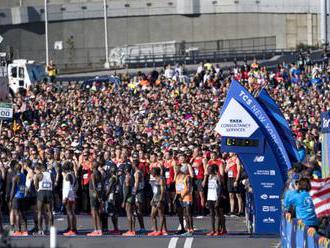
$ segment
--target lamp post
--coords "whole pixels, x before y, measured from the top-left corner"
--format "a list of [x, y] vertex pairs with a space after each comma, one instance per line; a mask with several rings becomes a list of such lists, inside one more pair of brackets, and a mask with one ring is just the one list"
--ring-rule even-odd
[[327, 49], [328, 42], [327, 31], [327, 0], [321, 0], [320, 3], [320, 24], [321, 42], [324, 47], [324, 50], [326, 53]]
[[110, 67], [109, 58], [109, 54], [108, 37], [108, 33], [107, 16], [107, 0], [103, 0], [104, 10], [104, 28], [105, 44], [105, 53], [106, 58], [104, 66], [105, 69], [109, 69]]
[[47, 1], [49, 0], [44, 0], [44, 5], [45, 21], [45, 41], [46, 57], [46, 64], [47, 68], [49, 64], [49, 49], [48, 42], [49, 44], [48, 35], [48, 5]]

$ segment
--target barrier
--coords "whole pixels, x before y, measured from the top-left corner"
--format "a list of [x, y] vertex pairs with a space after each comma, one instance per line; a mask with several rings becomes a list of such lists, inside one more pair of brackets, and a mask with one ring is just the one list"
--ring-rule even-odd
[[305, 226], [301, 220], [293, 219], [290, 213], [286, 213], [282, 215], [281, 228], [281, 240], [282, 248], [330, 248], [330, 240], [324, 237], [319, 235], [314, 228]]

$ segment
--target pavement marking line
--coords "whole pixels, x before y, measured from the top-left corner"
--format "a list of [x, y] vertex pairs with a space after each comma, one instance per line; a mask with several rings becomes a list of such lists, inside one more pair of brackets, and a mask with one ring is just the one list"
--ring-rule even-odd
[[192, 245], [194, 238], [186, 238], [184, 245], [184, 247], [182, 248], [192, 248]]
[[171, 238], [169, 243], [168, 248], [176, 248], [177, 243], [179, 239], [178, 237], [173, 237], [175, 238]]

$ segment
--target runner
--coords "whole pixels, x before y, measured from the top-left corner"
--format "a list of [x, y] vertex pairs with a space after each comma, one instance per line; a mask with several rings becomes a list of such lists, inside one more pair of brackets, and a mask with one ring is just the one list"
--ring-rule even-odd
[[103, 235], [102, 230], [102, 228], [100, 216], [100, 211], [102, 207], [102, 197], [103, 185], [102, 178], [101, 174], [98, 169], [99, 167], [98, 163], [95, 160], [92, 164], [92, 171], [91, 178], [89, 182], [89, 189], [90, 205], [91, 209], [92, 221], [94, 227], [94, 231], [90, 233], [87, 234], [87, 236], [101, 236]]
[[12, 209], [12, 205], [11, 196], [12, 185], [13, 179], [16, 175], [15, 167], [18, 162], [15, 160], [11, 160], [9, 164], [5, 165], [4, 165], [7, 171], [6, 174], [5, 187], [5, 191], [6, 195], [5, 197], [7, 204], [9, 215], [10, 228], [10, 232], [8, 233], [12, 234], [14, 232], [15, 228], [15, 221]]
[[27, 159], [26, 159], [24, 160], [23, 161], [23, 167], [26, 173], [27, 173], [26, 178], [26, 194], [25, 201], [27, 209], [31, 209], [33, 213], [34, 227], [28, 232], [33, 233], [37, 233], [38, 231], [38, 224], [37, 203], [37, 193], [34, 181], [34, 178], [35, 174], [33, 169], [31, 160]]
[[135, 209], [138, 220], [140, 227], [139, 233], [141, 233], [145, 232], [145, 229], [143, 217], [143, 210], [145, 198], [144, 195], [145, 184], [144, 180], [144, 176], [142, 172], [139, 168], [139, 161], [138, 154], [134, 153], [132, 157], [132, 168], [134, 172], [134, 186], [132, 194], [135, 195]]
[[240, 173], [241, 168], [240, 166], [240, 162], [236, 154], [232, 153], [229, 153], [229, 157], [226, 161], [226, 166], [225, 171], [227, 174], [228, 181], [227, 182], [227, 188], [229, 193], [230, 205], [230, 211], [229, 215], [235, 215], [235, 197], [237, 198], [238, 206], [238, 214], [236, 215], [243, 216], [244, 216], [243, 209], [243, 203], [242, 198], [239, 187]]
[[[223, 205], [224, 195], [223, 188], [220, 177], [218, 171], [218, 167], [215, 165], [210, 165], [207, 170], [207, 174], [204, 179], [204, 184], [207, 185], [207, 206], [210, 211], [212, 231], [206, 234], [209, 236], [218, 236], [223, 235], [227, 233], [225, 224], [225, 220], [223, 208], [222, 203]], [[217, 228], [216, 230], [215, 223], [215, 216], [217, 216]]]
[[76, 177], [74, 173], [73, 164], [68, 161], [63, 164], [62, 168], [63, 182], [62, 189], [63, 205], [65, 206], [67, 218], [68, 228], [67, 226], [67, 231], [62, 234], [65, 236], [75, 236], [77, 233], [77, 221], [75, 213], [76, 203], [76, 192], [78, 187], [78, 183]]
[[120, 232], [118, 226], [118, 217], [120, 206], [121, 208], [120, 186], [117, 167], [116, 165], [112, 165], [110, 168], [110, 175], [109, 180], [107, 184], [106, 190], [106, 194], [108, 202], [108, 207], [107, 211], [109, 215], [110, 214], [114, 229], [114, 230], [109, 231], [110, 234], [114, 234], [115, 235], [120, 234]]
[[89, 149], [85, 149], [79, 159], [80, 172], [81, 184], [81, 210], [85, 212], [89, 212], [90, 207], [89, 184], [91, 177], [91, 172], [92, 162], [93, 160], [90, 153]]
[[[24, 173], [23, 172], [23, 168], [18, 162], [15, 167], [16, 175], [13, 179], [12, 186], [11, 195], [10, 199], [14, 218], [16, 226], [15, 231], [12, 236], [28, 236], [27, 227], [27, 221], [24, 213], [25, 209], [24, 202], [25, 204], [26, 182], [26, 177]], [[23, 224], [23, 229], [22, 227]]]
[[[192, 207], [192, 184], [190, 174], [189, 172], [188, 165], [184, 163], [182, 163], [175, 173], [177, 173], [175, 178], [176, 192], [176, 196], [177, 204], [180, 205], [183, 210], [183, 214], [185, 218], [187, 226], [187, 230], [181, 235], [187, 236], [191, 236], [193, 233]], [[182, 229], [180, 233], [184, 230], [183, 221], [182, 219], [182, 224], [180, 223]], [[179, 159], [180, 159], [180, 163], [182, 160], [182, 154]], [[181, 217], [180, 215], [179, 218]]]
[[[35, 168], [36, 172], [35, 180], [35, 184], [37, 192], [37, 201], [38, 223], [38, 235], [43, 235], [49, 231], [48, 225], [53, 226], [54, 224], [53, 208], [54, 204], [53, 199], [53, 192], [52, 194], [54, 183], [54, 179], [50, 172], [46, 171], [44, 166], [40, 163], [37, 163]], [[42, 223], [44, 213], [48, 217], [45, 219], [46, 227], [44, 232]]]
[[[168, 235], [167, 231], [165, 213], [165, 181], [163, 177], [161, 175], [161, 169], [158, 167], [154, 167], [151, 172], [153, 176], [155, 179], [155, 181], [153, 185], [153, 197], [151, 203], [152, 209], [151, 216], [153, 220], [154, 224], [154, 231], [148, 234], [148, 236], [155, 236]], [[159, 213], [160, 221], [160, 228], [158, 232], [157, 221], [157, 216]]]
[[168, 205], [168, 211], [170, 215], [174, 215], [174, 207], [173, 202], [175, 195], [175, 180], [174, 182], [175, 171], [174, 169], [176, 165], [176, 162], [171, 151], [166, 151], [164, 155], [165, 160], [164, 165], [164, 171], [166, 182], [166, 192], [165, 192]]
[[134, 236], [136, 235], [135, 228], [135, 217], [134, 213], [135, 209], [135, 195], [133, 195], [134, 181], [134, 177], [132, 177], [132, 167], [130, 164], [126, 164], [124, 171], [125, 173], [125, 179], [123, 189], [124, 198], [123, 199], [122, 207], [125, 208], [128, 221], [129, 230], [122, 235], [125, 236]]
[[194, 193], [194, 203], [196, 203], [196, 209], [198, 214], [205, 215], [205, 202], [204, 189], [202, 184], [204, 177], [204, 171], [206, 163], [206, 161], [201, 155], [201, 151], [199, 147], [195, 147], [193, 152], [192, 159], [191, 157], [190, 164], [192, 165], [194, 173], [193, 181]]

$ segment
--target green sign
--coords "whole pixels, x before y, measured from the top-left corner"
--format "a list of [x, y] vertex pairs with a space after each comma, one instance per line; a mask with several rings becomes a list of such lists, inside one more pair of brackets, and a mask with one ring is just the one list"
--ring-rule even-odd
[[13, 117], [13, 107], [11, 103], [8, 103], [0, 102], [0, 120], [5, 120], [12, 119]]

